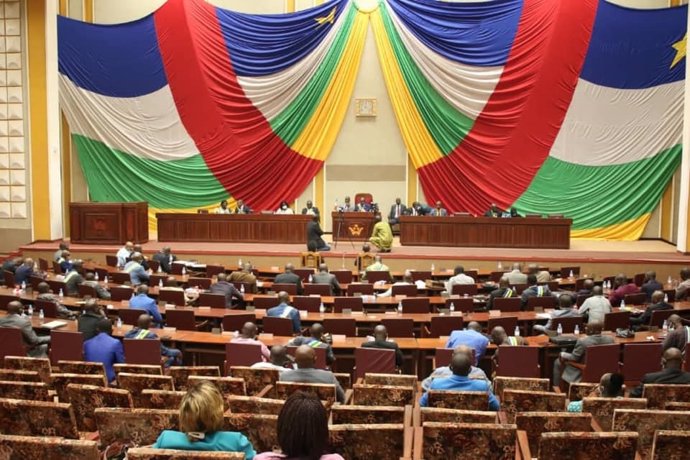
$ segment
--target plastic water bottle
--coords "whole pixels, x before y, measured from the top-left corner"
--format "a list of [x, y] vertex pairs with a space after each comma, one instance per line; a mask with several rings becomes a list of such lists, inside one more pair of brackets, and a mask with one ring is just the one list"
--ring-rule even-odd
[[449, 309], [452, 315], [453, 312], [455, 312], [455, 306], [453, 302], [452, 301], [449, 307]]
[[574, 329], [574, 333], [575, 335], [579, 335], [580, 334], [580, 330], [579, 325], [576, 324]]
[[39, 310], [39, 314], [38, 316], [40, 321], [43, 322], [43, 321], [45, 317], [43, 309], [41, 309]]
[[159, 265], [157, 271], [157, 273], [162, 273], [162, 269], [161, 265]]
[[515, 337], [519, 337], [520, 335], [520, 331], [519, 326], [516, 325], [516, 326], [514, 330], [514, 335]]
[[571, 269], [569, 273], [569, 278], [572, 278], [570, 279], [574, 278], [574, 273]]
[[563, 331], [563, 329], [561, 323], [559, 323], [557, 327], [557, 335], [562, 335]]
[[621, 309], [625, 309], [626, 308], [625, 301], [623, 300], [621, 300], [620, 307]]
[[97, 283], [99, 281], [99, 277], [98, 272], [95, 272], [94, 275], [94, 279]]
[[159, 288], [162, 288], [163, 286], [163, 280], [161, 279], [159, 279], [159, 283], [158, 284]]
[[668, 295], [669, 294], [665, 293], [664, 298], [664, 303], [668, 303], [669, 299]]
[[664, 320], [662, 327], [663, 334], [666, 335], [668, 332], [669, 327], [668, 322], [667, 320]]
[[62, 298], [64, 297], [64, 294], [63, 289], [60, 289], [59, 292], [59, 297]]
[[313, 277], [311, 273], [308, 278], [308, 282], [311, 283], [313, 283]]
[[321, 302], [319, 307], [319, 311], [321, 314], [325, 313], [325, 306], [323, 302]]
[[26, 282], [24, 281], [22, 281], [21, 285], [21, 289], [22, 291], [26, 291]]
[[187, 274], [186, 267], [183, 266], [182, 269], [181, 273], [184, 277]]
[[119, 316], [116, 323], [116, 327], [119, 329], [122, 328], [123, 325], [122, 320]]
[[503, 269], [502, 262], [500, 261], [498, 261], [497, 266], [497, 268], [499, 271]]
[[401, 301], [398, 303], [397, 310], [399, 314], [402, 314], [403, 310], [402, 302]]
[[431, 268], [432, 275], [434, 273], [435, 269], [435, 264], [432, 263], [430, 268]]
[[244, 284], [241, 284], [240, 291], [243, 295], [245, 292], [245, 288]]
[[241, 269], [242, 269], [243, 265], [242, 260], [240, 257], [238, 260], [238, 268]]
[[32, 303], [31, 305], [30, 303], [27, 309], [28, 316], [33, 316], [34, 311]]
[[104, 284], [106, 284], [107, 285], [109, 281], [108, 278], [107, 274], [104, 278]]
[[670, 285], [672, 285], [673, 281], [673, 280], [672, 276], [669, 276], [667, 280], [667, 284]]

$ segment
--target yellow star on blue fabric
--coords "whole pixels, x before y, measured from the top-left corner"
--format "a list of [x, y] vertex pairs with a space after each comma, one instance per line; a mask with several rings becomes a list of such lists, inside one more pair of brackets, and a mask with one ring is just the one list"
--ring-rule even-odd
[[674, 43], [672, 46], [676, 51], [675, 56], [671, 64], [670, 68], [672, 68], [678, 64], [682, 59], [686, 57], [687, 49], [687, 34], [679, 41]]
[[327, 23], [334, 24], [335, 16], [336, 12], [336, 8], [334, 7], [327, 16], [326, 16], [315, 18], [315, 20], [318, 24], [319, 25], [323, 25]]

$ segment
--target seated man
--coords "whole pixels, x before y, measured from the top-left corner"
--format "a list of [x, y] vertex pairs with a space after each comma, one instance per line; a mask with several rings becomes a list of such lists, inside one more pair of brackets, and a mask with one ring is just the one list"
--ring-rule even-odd
[[612, 312], [612, 308], [610, 303], [607, 298], [603, 294], [603, 290], [601, 286], [593, 286], [591, 289], [591, 296], [586, 299], [578, 310], [579, 315], [588, 315], [588, 323], [596, 322], [603, 323], [605, 318], [605, 315]]
[[237, 271], [233, 271], [227, 279], [231, 283], [240, 283], [244, 284], [247, 293], [257, 293], [257, 279], [253, 272], [253, 268], [251, 264], [247, 262], [241, 265]]
[[164, 285], [159, 291], [163, 290], [167, 290], [180, 291], [184, 293], [185, 303], [187, 305], [191, 304], [198, 299], [199, 295], [198, 289], [190, 287], [185, 290], [185, 289], [180, 286], [177, 280], [174, 276], [170, 276], [165, 279]]
[[[526, 339], [521, 336], [509, 336], [505, 330], [502, 326], [495, 326], [492, 330], [490, 336], [490, 343], [492, 343], [498, 347], [503, 346], [522, 346], [527, 345]], [[494, 357], [498, 352], [497, 348], [494, 353]]]
[[378, 213], [375, 217], [375, 224], [372, 230], [372, 235], [369, 239], [370, 243], [378, 248], [379, 251], [384, 252], [390, 252], [392, 247], [393, 239], [393, 233], [390, 224], [381, 220], [381, 217]]
[[5, 272], [8, 271], [12, 273], [16, 273], [17, 268], [23, 264], [23, 259], [20, 257], [16, 257], [5, 260], [0, 268], [0, 284], [5, 284]]
[[454, 268], [454, 276], [450, 278], [445, 284], [445, 290], [450, 294], [452, 294], [452, 290], [454, 285], [470, 285], [475, 284], [475, 280], [469, 276], [464, 273], [464, 266], [459, 265]]
[[[215, 294], [224, 294], [226, 301], [226, 308], [240, 307], [244, 305], [244, 295], [232, 284], [228, 282], [226, 273], [219, 273], [217, 276], [217, 282], [211, 285], [209, 292]], [[237, 304], [233, 305], [233, 298], [238, 300]]]
[[561, 295], [558, 300], [558, 307], [549, 314], [549, 319], [545, 325], [534, 324], [533, 330], [544, 333], [556, 331], [557, 327], [554, 320], [559, 318], [572, 317], [579, 317], [580, 315], [577, 308], [573, 306], [573, 301], [571, 295]]
[[664, 301], [665, 294], [662, 290], [657, 290], [652, 295], [651, 302], [642, 314], [631, 316], [630, 321], [634, 328], [638, 329], [644, 326], [649, 325], [653, 312], [657, 311], [670, 310], [674, 310], [674, 306]]
[[[152, 317], [146, 313], [139, 316], [137, 323], [137, 327], [130, 329], [124, 336], [125, 339], [158, 339], [158, 336], [154, 333], [150, 331], [152, 324]], [[164, 364], [165, 367], [176, 366], [182, 365], [182, 354], [180, 350], [167, 347], [161, 343], [161, 355], [167, 359]]]
[[536, 274], [531, 274], [527, 276], [527, 283], [529, 287], [522, 292], [521, 299], [522, 306], [523, 310], [526, 307], [528, 299], [532, 297], [544, 297], [553, 296], [547, 285], [541, 285], [537, 284]]
[[373, 334], [374, 340], [365, 342], [362, 345], [363, 348], [372, 348], [394, 350], [395, 352], [395, 359], [396, 367], [401, 369], [404, 363], [404, 356], [397, 343], [392, 341], [389, 341], [386, 327], [383, 325], [377, 325], [374, 329]]
[[278, 292], [278, 299], [280, 303], [278, 306], [269, 309], [265, 314], [269, 317], [278, 317], [291, 319], [293, 326], [293, 331], [296, 335], [301, 332], [301, 318], [298, 310], [289, 305], [290, 297], [288, 293], [284, 291]]
[[669, 348], [664, 351], [662, 358], [662, 370], [658, 372], [650, 373], [644, 375], [639, 386], [633, 389], [630, 393], [630, 397], [642, 397], [645, 384], [690, 384], [690, 372], [684, 372], [682, 369], [683, 356], [680, 350], [676, 348]]
[[323, 263], [319, 265], [319, 272], [312, 276], [312, 282], [315, 284], [326, 284], [330, 286], [330, 295], [340, 295], [341, 291], [341, 288], [336, 276], [330, 273], [327, 264]]
[[123, 268], [131, 257], [133, 253], [134, 249], [134, 243], [128, 240], [123, 247], [118, 250], [116, 256], [118, 260], [117, 264], [118, 268]]
[[400, 198], [396, 198], [395, 203], [391, 207], [388, 218], [388, 223], [392, 226], [399, 223], [399, 219], [400, 217], [408, 214], [408, 210], [406, 206], [402, 204]]
[[311, 200], [307, 200], [305, 209], [303, 207], [301, 214], [304, 215], [312, 215], [319, 216], [320, 212], [318, 208], [314, 206]]
[[105, 287], [95, 280], [95, 276], [93, 272], [87, 272], [85, 275], [85, 280], [83, 283], [84, 285], [92, 287], [95, 289], [97, 297], [101, 299], [107, 300], [111, 300], [111, 295], [109, 291]]
[[252, 210], [246, 205], [245, 204], [243, 200], [238, 200], [236, 203], [235, 214], [251, 214]]
[[336, 397], [338, 402], [345, 403], [345, 394], [334, 374], [330, 371], [315, 368], [316, 360], [316, 353], [314, 349], [307, 345], [300, 345], [295, 352], [295, 361], [297, 369], [285, 371], [280, 374], [280, 381], [325, 384], [334, 384], [336, 388]]
[[492, 217], [496, 218], [501, 217], [503, 212], [495, 203], [491, 203], [490, 207], [484, 214], [485, 217]]
[[643, 283], [640, 288], [640, 291], [645, 293], [647, 296], [647, 300], [652, 300], [652, 294], [656, 291], [663, 291], [663, 285], [657, 281], [656, 276], [656, 272], [652, 271], [646, 271], [645, 276]]
[[678, 301], [685, 300], [690, 292], [690, 268], [685, 267], [680, 270], [680, 277], [681, 281], [677, 287], [675, 294], [675, 300]]
[[440, 201], [436, 201], [435, 206], [435, 207], [431, 212], [431, 216], [439, 217], [443, 217], [448, 215], [448, 213], [446, 209], [442, 207], [442, 202]]
[[668, 318], [669, 332], [663, 343], [662, 350], [666, 350], [670, 348], [678, 348], [685, 357], [687, 354], [687, 345], [690, 340], [690, 326], [684, 326], [682, 318], [678, 314], [673, 314]]
[[265, 362], [263, 361], [253, 364], [250, 368], [259, 369], [275, 369], [282, 373], [289, 370], [289, 365], [291, 368], [291, 361], [287, 352], [287, 347], [280, 345], [274, 345], [270, 350], [270, 355], [269, 360]]
[[104, 364], [107, 380], [110, 385], [116, 381], [116, 375], [114, 369], [114, 364], [120, 364], [124, 363], [124, 353], [123, 346], [121, 341], [112, 337], [112, 323], [106, 318], [102, 318], [97, 325], [97, 335], [90, 339], [84, 341], [84, 360], [91, 362], [99, 362]]
[[[158, 252], [153, 255], [152, 259], [158, 263], [161, 271], [167, 273], [171, 272], [172, 263], [178, 259], [171, 252], [171, 248], [169, 246], [164, 247]], [[228, 208], [228, 213], [230, 211]]]
[[520, 263], [514, 263], [511, 268], [511, 271], [505, 273], [505, 275], [508, 279], [509, 283], [513, 286], [517, 284], [528, 284], [528, 276], [522, 272], [522, 267]]
[[78, 330], [84, 336], [84, 340], [89, 340], [98, 334], [98, 323], [103, 319], [107, 319], [107, 317], [95, 298], [91, 298], [86, 300], [83, 307], [83, 313], [78, 319]]
[[393, 290], [393, 286], [406, 285], [416, 285], [413, 279], [412, 274], [410, 270], [406, 270], [401, 281], [396, 281], [389, 289], [378, 295], [378, 297], [391, 297]]
[[51, 340], [51, 336], [39, 336], [34, 332], [30, 318], [22, 316], [24, 312], [24, 308], [21, 302], [17, 301], [10, 301], [7, 305], [7, 315], [0, 318], [0, 327], [5, 328], [12, 328], [21, 330], [23, 342], [28, 351], [27, 356], [37, 358], [47, 356], [48, 346]]
[[614, 337], [602, 335], [603, 323], [589, 323], [587, 326], [587, 336], [578, 339], [572, 353], [565, 352], [561, 352], [559, 359], [555, 360], [553, 371], [553, 380], [554, 386], [559, 386], [561, 378], [569, 383], [580, 383], [582, 376], [581, 371], [576, 367], [568, 365], [568, 361], [572, 361], [578, 363], [583, 363], [585, 358], [587, 347], [598, 345], [614, 344]]
[[466, 345], [474, 350], [475, 360], [475, 365], [480, 362], [485, 353], [489, 343], [489, 339], [483, 334], [481, 325], [475, 321], [471, 321], [467, 326], [467, 330], [456, 330], [451, 333], [445, 346], [445, 348], [454, 348], [460, 345]]
[[234, 337], [230, 340], [230, 343], [255, 344], [260, 345], [263, 361], [267, 361], [270, 357], [270, 353], [268, 347], [264, 343], [257, 339], [258, 332], [258, 328], [254, 323], [250, 322], [246, 322], [243, 326], [238, 336]]
[[302, 295], [302, 281], [300, 276], [294, 273], [294, 265], [291, 263], [287, 263], [285, 266], [284, 272], [280, 274], [275, 277], [274, 284], [283, 284], [283, 283], [296, 285], [296, 291], [298, 295]]
[[638, 293], [640, 290], [635, 283], [628, 283], [628, 277], [624, 274], [619, 274], [614, 278], [614, 283], [613, 292], [609, 296], [609, 301], [613, 307], [618, 307], [624, 299], [625, 295]]
[[228, 206], [228, 201], [226, 200], [222, 200], [219, 205], [219, 207], [214, 210], [215, 215], [216, 214], [231, 214], [232, 212], [230, 208]]
[[61, 318], [65, 318], [72, 319], [77, 316], [62, 304], [59, 296], [53, 293], [48, 283], [44, 282], [40, 282], [37, 287], [38, 294], [37, 299], [51, 302], [55, 304], [57, 309], [58, 315]]
[[358, 204], [357, 202], [356, 211], [359, 212], [371, 212], [372, 210], [372, 205], [366, 201], [365, 197], [360, 197], [360, 200]]
[[331, 346], [325, 341], [324, 337], [325, 331], [323, 327], [320, 323], [314, 323], [309, 329], [310, 337], [299, 336], [292, 339], [288, 342], [288, 346], [294, 346], [307, 345], [313, 348], [326, 348], [326, 364], [330, 366], [336, 360]]
[[[434, 379], [429, 386], [429, 390], [462, 391], [476, 391], [487, 392], [489, 396], [489, 410], [498, 411], [500, 408], [498, 401], [492, 392], [491, 385], [488, 381], [469, 378], [469, 374], [472, 367], [472, 362], [471, 357], [464, 353], [455, 353], [451, 359], [450, 369], [454, 374], [446, 378]], [[420, 406], [424, 407], [428, 406], [428, 391], [420, 398]]]
[[26, 258], [23, 262], [15, 271], [15, 284], [20, 285], [24, 282], [28, 284], [29, 282], [29, 278], [35, 274], [34, 269], [34, 261], [30, 258]]
[[489, 297], [487, 301], [487, 309], [489, 310], [493, 309], [493, 303], [496, 298], [509, 298], [518, 296], [516, 293], [511, 287], [507, 276], [502, 276], [499, 281], [499, 287], [490, 292]]
[[59, 261], [62, 256], [64, 251], [68, 251], [69, 249], [69, 244], [65, 242], [60, 242], [59, 245], [58, 249], [54, 252], [53, 256], [53, 260], [57, 262], [59, 262]]
[[149, 282], [149, 275], [142, 265], [143, 257], [141, 253], [133, 253], [129, 262], [127, 262], [123, 270], [124, 272], [129, 273], [130, 277], [131, 284], [134, 286], [138, 286]]
[[374, 263], [366, 267], [365, 271], [361, 275], [362, 280], [366, 280], [367, 273], [373, 271], [386, 271], [390, 272], [390, 268], [382, 262], [382, 258], [380, 255], [376, 255], [374, 259]]
[[71, 254], [69, 250], [65, 250], [62, 254], [58, 261], [62, 273], [66, 273], [70, 271], [71, 270], [73, 265], [73, 261], [71, 259]]
[[[423, 380], [421, 384], [423, 390], [428, 391], [430, 385], [435, 379], [446, 378], [453, 375], [450, 365], [437, 367], [430, 375], [430, 376]], [[474, 350], [470, 347], [466, 345], [458, 345], [453, 350], [453, 355], [459, 353], [465, 353], [472, 363], [475, 361], [474, 354]], [[484, 371], [481, 369], [472, 365], [468, 377], [471, 379], [475, 379], [489, 381]]]
[[413, 202], [411, 207], [408, 211], [410, 215], [415, 216], [423, 216], [431, 214], [431, 210], [432, 211], [430, 207], [419, 202]]
[[528, 270], [528, 274], [534, 274], [536, 277], [538, 283], [542, 284], [551, 281], [551, 276], [548, 270], [539, 270], [538, 264], [529, 264], [527, 268]]
[[356, 209], [355, 205], [351, 204], [351, 200], [349, 196], [345, 196], [344, 201], [344, 203], [340, 205], [339, 206], [336, 199], [335, 211], [344, 212], [354, 212]]
[[67, 271], [65, 273], [63, 280], [65, 284], [65, 295], [73, 296], [77, 296], [79, 292], [78, 286], [84, 282], [84, 280], [79, 271], [82, 269], [82, 261], [75, 261], [71, 266], [71, 268]]
[[151, 316], [152, 316], [157, 327], [163, 327], [164, 323], [161, 315], [158, 309], [158, 307], [154, 299], [148, 296], [149, 287], [143, 284], [137, 287], [136, 292], [137, 295], [132, 298], [129, 303], [129, 309], [141, 309], [146, 311]]

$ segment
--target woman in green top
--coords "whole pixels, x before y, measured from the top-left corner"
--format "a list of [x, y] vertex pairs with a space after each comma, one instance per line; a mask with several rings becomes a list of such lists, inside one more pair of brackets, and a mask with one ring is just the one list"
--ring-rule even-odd
[[[617, 373], [607, 373], [602, 376], [599, 385], [586, 397], [618, 398], [623, 396], [624, 375]], [[583, 400], [578, 401], [573, 401], [568, 404], [567, 409], [568, 412], [582, 412]]]
[[220, 392], [214, 384], [208, 381], [202, 381], [189, 389], [181, 402], [179, 412], [179, 421], [180, 431], [165, 430], [159, 436], [153, 447], [163, 449], [239, 452], [244, 453], [247, 460], [252, 460], [256, 454], [251, 443], [242, 433], [222, 431], [224, 401]]

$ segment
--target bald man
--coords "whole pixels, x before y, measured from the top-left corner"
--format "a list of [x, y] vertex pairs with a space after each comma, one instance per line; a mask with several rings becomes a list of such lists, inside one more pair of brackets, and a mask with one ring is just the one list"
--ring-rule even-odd
[[[449, 365], [436, 368], [431, 374], [431, 375], [422, 381], [422, 387], [427, 392], [433, 380], [450, 377], [453, 373]], [[489, 381], [484, 371], [481, 369], [472, 365], [468, 377], [472, 379]], [[459, 353], [466, 353], [474, 363], [474, 352], [471, 347], [464, 345], [459, 345], [453, 349], [453, 355]]]
[[51, 338], [50, 336], [37, 336], [33, 329], [30, 318], [21, 316], [24, 311], [22, 303], [18, 301], [12, 301], [7, 304], [7, 315], [0, 319], [0, 327], [9, 328], [20, 329], [24, 344], [28, 348], [28, 357], [46, 357], [48, 348]]
[[663, 344], [663, 349], [676, 348], [680, 350], [685, 356], [687, 353], [687, 345], [690, 340], [690, 326], [685, 326], [682, 318], [678, 314], [673, 314], [668, 319], [669, 328], [670, 330]]
[[[139, 316], [137, 323], [137, 327], [130, 329], [123, 337], [127, 339], [158, 339], [158, 335], [150, 331], [153, 319], [149, 314], [143, 314]], [[167, 358], [164, 364], [165, 367], [169, 367], [174, 365], [179, 366], [183, 364], [181, 351], [177, 349], [167, 347], [161, 343], [161, 355]]]
[[268, 309], [266, 313], [267, 317], [274, 317], [287, 318], [292, 321], [293, 329], [293, 334], [299, 334], [301, 331], [301, 319], [299, 311], [290, 305], [290, 297], [288, 293], [284, 291], [278, 293], [279, 306]]
[[649, 325], [653, 312], [667, 310], [673, 310], [674, 306], [664, 301], [665, 294], [661, 289], [653, 292], [650, 303], [642, 314], [633, 316], [630, 319], [631, 324], [637, 329]]
[[388, 335], [386, 327], [383, 325], [377, 325], [374, 330], [373, 334], [374, 340], [372, 341], [368, 341], [362, 344], [362, 348], [368, 348], [387, 349], [395, 351], [396, 368], [402, 368], [404, 361], [404, 356], [397, 343], [388, 340]]
[[284, 268], [284, 272], [280, 274], [275, 277], [274, 284], [295, 284], [297, 291], [298, 296], [302, 294], [302, 284], [301, 277], [294, 273], [294, 265], [291, 263], [287, 263]]
[[118, 267], [123, 268], [127, 262], [130, 257], [131, 257], [134, 250], [134, 243], [128, 240], [123, 247], [119, 249], [116, 255], [118, 262]]
[[330, 273], [328, 267], [324, 262], [319, 265], [319, 269], [318, 273], [314, 274], [311, 281], [315, 284], [326, 284], [330, 286], [330, 295], [340, 295], [341, 291], [341, 287], [335, 275]]
[[482, 332], [481, 326], [477, 321], [472, 321], [467, 326], [467, 330], [457, 330], [452, 332], [447, 341], [445, 348], [454, 348], [459, 345], [466, 345], [473, 349], [475, 356], [475, 365], [480, 362], [486, 351], [489, 344], [489, 340]]
[[280, 374], [280, 381], [309, 383], [322, 384], [333, 384], [336, 388], [336, 394], [338, 402], [345, 403], [345, 394], [342, 388], [333, 373], [329, 371], [315, 368], [316, 362], [316, 353], [314, 349], [307, 345], [300, 345], [295, 352], [295, 361], [297, 369], [287, 371]]
[[578, 363], [584, 362], [587, 348], [591, 346], [613, 344], [615, 339], [609, 335], [602, 335], [603, 323], [598, 322], [587, 324], [587, 336], [578, 339], [572, 352], [573, 353], [561, 352], [560, 359], [554, 360], [553, 377], [554, 385], [559, 386], [561, 378], [569, 383], [579, 383], [582, 377], [582, 373], [578, 368], [568, 365], [568, 361], [572, 361]]
[[257, 344], [261, 346], [261, 352], [264, 363], [270, 359], [270, 352], [268, 348], [264, 343], [257, 339], [258, 329], [256, 325], [252, 322], [246, 322], [243, 326], [238, 336], [232, 338], [230, 342], [232, 343], [236, 343]]
[[300, 336], [296, 337], [287, 344], [290, 346], [296, 346], [307, 345], [313, 348], [326, 348], [326, 363], [330, 366], [336, 359], [332, 350], [332, 348], [324, 339], [325, 331], [323, 327], [320, 323], [314, 323], [309, 329], [310, 337]]
[[662, 370], [658, 372], [645, 374], [642, 379], [640, 385], [630, 392], [630, 397], [642, 397], [645, 384], [690, 384], [690, 372], [684, 372], [682, 369], [683, 356], [680, 350], [676, 348], [670, 348], [664, 351], [661, 362]]
[[275, 345], [271, 347], [269, 361], [254, 363], [250, 368], [261, 369], [273, 369], [277, 370], [281, 373], [286, 371], [289, 369], [290, 361], [287, 351], [287, 347], [280, 345]]

